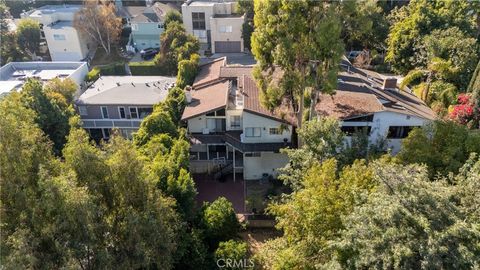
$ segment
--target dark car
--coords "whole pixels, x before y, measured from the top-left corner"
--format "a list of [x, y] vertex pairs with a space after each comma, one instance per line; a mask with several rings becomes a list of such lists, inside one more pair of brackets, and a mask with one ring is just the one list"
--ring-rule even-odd
[[146, 60], [149, 59], [153, 58], [159, 51], [159, 48], [147, 48], [140, 51], [140, 53], [141, 57]]

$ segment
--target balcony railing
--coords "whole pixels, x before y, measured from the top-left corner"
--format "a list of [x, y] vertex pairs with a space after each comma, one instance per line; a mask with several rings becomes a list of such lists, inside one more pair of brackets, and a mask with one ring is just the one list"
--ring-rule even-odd
[[141, 123], [142, 119], [82, 119], [83, 127], [84, 128], [139, 128]]

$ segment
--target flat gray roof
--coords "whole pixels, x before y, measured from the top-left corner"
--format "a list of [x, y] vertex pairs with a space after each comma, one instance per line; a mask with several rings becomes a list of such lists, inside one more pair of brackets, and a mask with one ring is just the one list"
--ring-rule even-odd
[[88, 63], [85, 62], [11, 62], [0, 68], [0, 93], [8, 92], [12, 90], [21, 88], [28, 78], [35, 78], [43, 81], [47, 81], [57, 77], [66, 78], [73, 74], [73, 73]]
[[76, 102], [79, 105], [126, 105], [130, 104], [135, 105], [153, 105], [165, 99], [170, 88], [174, 86], [176, 79], [175, 77], [153, 76], [102, 76], [82, 94], [80, 96]]

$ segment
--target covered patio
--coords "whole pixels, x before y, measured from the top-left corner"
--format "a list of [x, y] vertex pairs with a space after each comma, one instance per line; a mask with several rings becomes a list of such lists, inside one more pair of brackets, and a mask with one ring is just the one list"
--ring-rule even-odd
[[245, 182], [242, 174], [238, 173], [236, 175], [235, 181], [233, 181], [233, 174], [230, 174], [225, 177], [225, 181], [223, 182], [213, 180], [213, 176], [206, 174], [193, 174], [193, 178], [195, 182], [198, 193], [197, 198], [197, 203], [201, 206], [205, 202], [211, 202], [215, 201], [218, 197], [225, 197], [232, 203], [235, 210], [237, 214], [245, 213]]

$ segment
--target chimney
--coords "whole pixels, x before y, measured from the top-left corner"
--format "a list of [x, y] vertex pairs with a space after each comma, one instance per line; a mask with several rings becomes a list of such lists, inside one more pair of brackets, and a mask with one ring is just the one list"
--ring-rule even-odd
[[382, 89], [385, 90], [396, 90], [397, 88], [397, 79], [393, 77], [386, 77], [384, 80]]
[[185, 92], [186, 100], [187, 104], [191, 103], [192, 99], [191, 93], [192, 89], [192, 87], [188, 86], [185, 88]]

